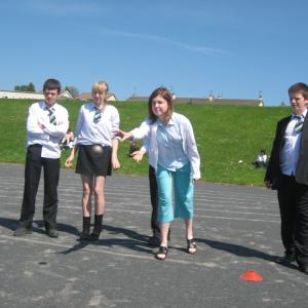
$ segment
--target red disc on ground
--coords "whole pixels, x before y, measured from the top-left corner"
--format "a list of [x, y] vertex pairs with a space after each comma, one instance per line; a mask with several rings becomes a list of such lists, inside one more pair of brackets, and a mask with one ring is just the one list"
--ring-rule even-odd
[[255, 282], [259, 282], [263, 281], [263, 279], [262, 275], [261, 275], [254, 270], [250, 270], [245, 272], [240, 276], [240, 278], [241, 280]]

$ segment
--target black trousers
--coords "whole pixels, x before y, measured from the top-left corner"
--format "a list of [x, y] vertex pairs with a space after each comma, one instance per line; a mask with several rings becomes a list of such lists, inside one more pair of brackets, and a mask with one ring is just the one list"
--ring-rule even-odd
[[42, 167], [44, 171], [44, 190], [43, 213], [43, 219], [46, 228], [56, 228], [56, 219], [58, 203], [57, 187], [59, 182], [60, 160], [58, 159], [41, 158], [42, 145], [33, 145], [28, 147], [26, 158], [24, 192], [20, 220], [20, 225], [26, 227], [31, 227], [31, 226], [35, 212], [35, 202], [40, 180], [41, 171]]
[[308, 186], [297, 183], [293, 176], [283, 176], [281, 185], [278, 190], [278, 197], [281, 219], [281, 235], [283, 244], [287, 253], [295, 252], [297, 262], [302, 265], [308, 266]]
[[157, 222], [158, 210], [158, 190], [156, 178], [155, 168], [153, 168], [150, 164], [149, 167], [149, 177], [150, 195], [152, 208], [151, 223], [151, 227], [153, 234], [160, 234], [160, 230], [159, 225]]

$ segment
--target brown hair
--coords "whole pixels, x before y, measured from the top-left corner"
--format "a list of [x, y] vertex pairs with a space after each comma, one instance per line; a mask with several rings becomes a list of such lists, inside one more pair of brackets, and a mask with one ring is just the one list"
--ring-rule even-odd
[[157, 120], [157, 116], [153, 113], [152, 106], [152, 102], [154, 98], [158, 96], [162, 96], [167, 102], [168, 106], [168, 112], [167, 110], [166, 120], [169, 121], [173, 112], [174, 106], [174, 105], [171, 92], [166, 88], [164, 87], [160, 87], [156, 89], [155, 89], [150, 96], [148, 102], [148, 106], [149, 118], [152, 122], [153, 123]]
[[301, 93], [305, 99], [308, 99], [308, 87], [305, 83], [299, 82], [294, 84], [288, 89], [288, 93], [289, 95], [297, 93]]

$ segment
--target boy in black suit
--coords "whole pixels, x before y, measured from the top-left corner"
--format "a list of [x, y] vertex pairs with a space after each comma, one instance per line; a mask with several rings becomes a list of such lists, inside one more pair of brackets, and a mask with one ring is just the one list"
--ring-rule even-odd
[[308, 86], [303, 83], [296, 83], [289, 88], [288, 92], [292, 111], [292, 115], [282, 119], [277, 123], [276, 133], [268, 166], [265, 178], [265, 183], [267, 187], [277, 191], [278, 200], [281, 218], [281, 234], [282, 240], [285, 250], [283, 261], [289, 263], [296, 260], [301, 271], [308, 275], [308, 119], [307, 115], [308, 93]]

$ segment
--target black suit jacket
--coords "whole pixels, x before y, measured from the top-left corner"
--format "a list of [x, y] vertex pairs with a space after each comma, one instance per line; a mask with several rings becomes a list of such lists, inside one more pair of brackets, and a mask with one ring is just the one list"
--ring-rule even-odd
[[[287, 116], [289, 117], [284, 118], [277, 123], [276, 133], [266, 173], [264, 181], [269, 181], [272, 185], [272, 189], [279, 189], [282, 175], [280, 167], [281, 151], [284, 145], [285, 139], [285, 132], [288, 124], [291, 119], [291, 116]], [[295, 179], [297, 183], [308, 185], [308, 112], [305, 118], [301, 139], [300, 150], [298, 162], [295, 175]]]

